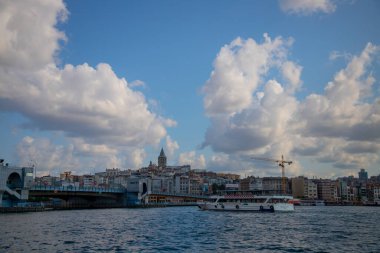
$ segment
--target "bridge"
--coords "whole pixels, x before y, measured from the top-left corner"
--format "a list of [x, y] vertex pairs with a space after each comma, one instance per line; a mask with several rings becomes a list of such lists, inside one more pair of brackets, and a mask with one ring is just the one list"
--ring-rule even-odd
[[125, 206], [125, 188], [115, 188], [93, 187], [84, 187], [62, 186], [53, 186], [35, 185], [30, 188], [29, 195], [29, 199], [36, 201], [38, 200], [43, 201], [48, 199], [52, 201], [52, 205], [56, 208], [91, 208], [114, 207], [120, 207]]
[[38, 192], [38, 191], [58, 193], [67, 192], [73, 192], [94, 193], [100, 193], [98, 194], [105, 193], [123, 193], [125, 192], [125, 188], [117, 187], [119, 188], [98, 187], [85, 187], [65, 186], [59, 186], [39, 185], [35, 185], [30, 188], [31, 191]]
[[[154, 192], [148, 191], [143, 194], [133, 196], [124, 188], [83, 187], [63, 186], [49, 186], [40, 185], [36, 186], [31, 186], [29, 194], [31, 200], [42, 200], [47, 199], [52, 200], [56, 200], [55, 207], [58, 208], [81, 208], [104, 207], [114, 207], [135, 206], [151, 204], [166, 204], [181, 205], [194, 204], [198, 201], [208, 199], [208, 196], [202, 195], [182, 194], [163, 192]], [[131, 204], [131, 197], [135, 200]]]

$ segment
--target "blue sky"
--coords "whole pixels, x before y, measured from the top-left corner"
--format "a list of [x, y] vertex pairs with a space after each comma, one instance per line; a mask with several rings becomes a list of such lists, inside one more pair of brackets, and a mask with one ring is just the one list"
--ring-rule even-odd
[[114, 167], [135, 169], [148, 164], [150, 160], [156, 161], [160, 148], [164, 147], [170, 164], [190, 164], [195, 168], [259, 176], [278, 176], [280, 172], [277, 166], [251, 160], [251, 156], [278, 158], [282, 154], [296, 162], [287, 171], [288, 176], [297, 175], [332, 177], [354, 174], [361, 168], [368, 170], [370, 175], [380, 175], [380, 114], [379, 55], [380, 35], [378, 31], [380, 4], [376, 1], [299, 1], [285, 0], [281, 1], [39, 1], [22, 2], [6, 1], [1, 2], [0, 37], [0, 111], [2, 118], [0, 155], [12, 164], [24, 165], [36, 163], [39, 174], [57, 174], [67, 169], [82, 174]]

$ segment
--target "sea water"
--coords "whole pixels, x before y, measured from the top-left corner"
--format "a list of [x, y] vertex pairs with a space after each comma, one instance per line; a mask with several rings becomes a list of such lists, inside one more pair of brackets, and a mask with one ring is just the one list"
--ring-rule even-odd
[[181, 207], [138, 209], [109, 209], [75, 210], [9, 214], [0, 214], [0, 252], [163, 252], [167, 251], [180, 252], [205, 252], [209, 251], [224, 252], [380, 252], [380, 207], [324, 206], [320, 207], [296, 207], [295, 212], [287, 213], [222, 212], [201, 211], [196, 207]]

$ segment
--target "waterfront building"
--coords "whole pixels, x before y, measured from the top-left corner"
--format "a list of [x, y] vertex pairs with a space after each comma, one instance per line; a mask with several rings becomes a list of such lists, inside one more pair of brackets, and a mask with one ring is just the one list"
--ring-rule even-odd
[[379, 204], [380, 204], [380, 184], [376, 184], [375, 186], [374, 184], [373, 191], [373, 201]]
[[203, 193], [202, 187], [203, 185], [202, 180], [199, 178], [192, 178], [191, 176], [190, 181], [190, 189], [189, 194], [194, 195], [202, 195]]
[[263, 179], [261, 178], [255, 178], [251, 181], [250, 186], [250, 190], [255, 191], [262, 191], [263, 189]]
[[344, 202], [348, 200], [348, 187], [347, 182], [341, 179], [337, 179], [338, 185], [338, 191], [337, 189], [338, 195], [338, 201]]
[[307, 195], [307, 187], [305, 187], [305, 181], [308, 179], [302, 176], [299, 176], [299, 177], [291, 179], [292, 190], [292, 194], [294, 198], [305, 198]]
[[223, 178], [229, 180], [233, 182], [234, 181], [236, 181], [240, 179], [240, 175], [236, 174], [228, 173], [217, 173], [217, 177]]
[[151, 181], [152, 181], [151, 186], [152, 186], [151, 191], [154, 192], [158, 192], [173, 193], [174, 191], [174, 186], [173, 188], [174, 183], [173, 181], [173, 177], [161, 176], [152, 176]]
[[336, 181], [335, 181], [328, 179], [314, 179], [313, 182], [317, 184], [318, 195], [318, 199], [325, 200], [323, 201], [330, 202], [337, 202], [338, 200], [338, 194], [337, 185]]
[[307, 182], [307, 198], [310, 199], [318, 199], [318, 197], [317, 184], [316, 184], [310, 179], [308, 179]]
[[[263, 189], [264, 192], [269, 192], [276, 193], [280, 194], [283, 193], [282, 186], [282, 177], [263, 177], [262, 181]], [[290, 191], [289, 186], [289, 182], [288, 178], [285, 178], [285, 189], [286, 193], [289, 193]]]
[[380, 184], [380, 175], [376, 175], [378, 176], [371, 176], [369, 180], [370, 181], [373, 183], [377, 183]]
[[81, 185], [84, 187], [94, 187], [95, 185], [95, 180], [94, 175], [84, 175], [83, 174], [82, 179]]
[[365, 170], [365, 169], [362, 168], [358, 173], [359, 180], [362, 184], [363, 183], [367, 182], [368, 178], [368, 174]]
[[190, 181], [189, 176], [185, 175], [176, 175], [175, 178], [175, 193], [180, 194], [188, 194], [190, 190]]
[[245, 191], [262, 191], [263, 189], [263, 179], [258, 177], [249, 176], [249, 177], [240, 180], [240, 190]]
[[49, 186], [59, 186], [61, 185], [61, 181], [59, 177], [56, 177], [48, 175], [47, 176], [37, 177], [35, 179], [35, 183], [36, 185]]
[[226, 190], [229, 191], [235, 191], [239, 190], [239, 184], [235, 184], [237, 183], [233, 184], [226, 184]]
[[352, 185], [347, 185], [347, 200], [348, 202], [352, 202], [357, 201], [358, 192], [356, 187], [350, 186]]
[[243, 191], [248, 191], [249, 189], [251, 178], [254, 178], [250, 176], [246, 178], [240, 180], [240, 190]]
[[162, 187], [161, 191], [164, 192], [173, 193], [174, 191], [174, 183], [173, 176], [168, 176], [170, 177], [166, 177], [162, 178]]
[[311, 180], [306, 177], [300, 176], [299, 177], [291, 179], [292, 191], [292, 193], [293, 197], [297, 198], [310, 199], [316, 199], [318, 198], [317, 185]]

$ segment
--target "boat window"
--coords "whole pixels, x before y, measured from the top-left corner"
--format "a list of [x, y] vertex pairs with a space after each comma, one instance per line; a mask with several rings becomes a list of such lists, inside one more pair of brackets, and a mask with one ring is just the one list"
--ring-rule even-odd
[[264, 203], [266, 199], [264, 198], [260, 198], [255, 200], [258, 201], [255, 203]]

